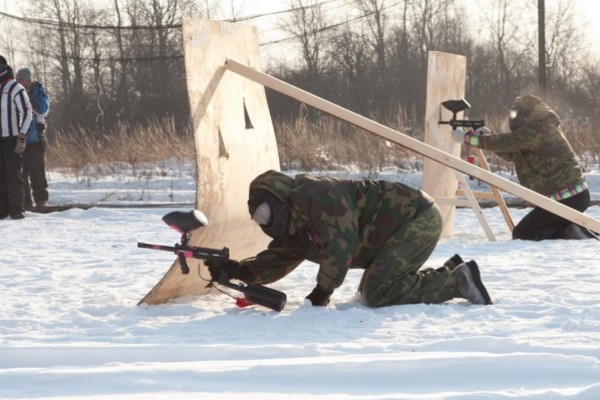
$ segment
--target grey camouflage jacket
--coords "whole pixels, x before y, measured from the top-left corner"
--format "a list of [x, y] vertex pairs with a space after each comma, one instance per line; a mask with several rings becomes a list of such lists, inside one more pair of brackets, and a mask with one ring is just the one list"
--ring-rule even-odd
[[559, 117], [546, 103], [540, 102], [534, 106], [523, 126], [512, 132], [493, 135], [480, 135], [480, 148], [496, 153], [505, 160], [514, 162], [516, 171], [520, 184], [546, 196], [584, 181], [584, 176], [576, 156], [562, 130]]

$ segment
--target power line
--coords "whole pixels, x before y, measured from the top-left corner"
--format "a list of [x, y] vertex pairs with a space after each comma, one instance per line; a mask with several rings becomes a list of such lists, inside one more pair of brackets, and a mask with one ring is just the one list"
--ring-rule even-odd
[[238, 18], [228, 19], [225, 21], [234, 22], [238, 22], [248, 20], [255, 19], [263, 17], [287, 13], [302, 9], [306, 9], [315, 7], [323, 5], [334, 2], [338, 1], [340, 0], [328, 0], [322, 2], [307, 6], [301, 7], [294, 7], [290, 9], [283, 10], [267, 13], [250, 16], [242, 17]]
[[[313, 34], [318, 33], [338, 27], [360, 19], [365, 18], [375, 13], [375, 10], [356, 17], [352, 19], [344, 21], [334, 24], [317, 29], [308, 33]], [[261, 46], [265, 46], [273, 44], [276, 44], [295, 39], [297, 39], [298, 35], [294, 35], [281, 39], [271, 41], [259, 44]], [[400, 4], [402, 2], [399, 1], [383, 8], [379, 12], [385, 10]]]
[[41, 55], [46, 57], [50, 57], [56, 59], [66, 59], [74, 61], [83, 61], [104, 62], [108, 61], [117, 62], [133, 61], [138, 62], [145, 62], [165, 60], [178, 60], [183, 58], [185, 56], [182, 54], [177, 54], [166, 56], [159, 56], [137, 57], [100, 57], [102, 58], [92, 57], [65, 56], [47, 53], [42, 51], [38, 51], [16, 50], [17, 52], [25, 54], [37, 55]]
[[[0, 11], [0, 16], [18, 21], [45, 26], [54, 27], [60, 29], [68, 27], [73, 28], [96, 30], [150, 30], [173, 29], [178, 29], [182, 27], [182, 23], [163, 25], [134, 25], [118, 26], [110, 25], [88, 24], [81, 24], [69, 22], [26, 17], [19, 16]], [[268, 16], [292, 12], [305, 9], [312, 8], [341, 0], [326, 0], [319, 3], [301, 7], [295, 7], [288, 9], [274, 12], [259, 14], [237, 18], [226, 19], [223, 21], [233, 22], [237, 22], [255, 19]]]
[[[354, 0], [347, 0], [347, 2], [331, 8], [324, 10], [324, 13], [330, 13], [330, 12], [340, 8], [345, 7], [354, 2]], [[263, 33], [284, 29], [285, 25], [280, 25], [280, 26], [266, 30], [259, 32], [265, 34]], [[322, 3], [320, 4], [325, 4], [326, 2]], [[334, 0], [332, 1], [336, 1], [338, 0]]]
[[[148, 29], [181, 28], [181, 24], [167, 25], [144, 26], [140, 25], [130, 26], [120, 26], [92, 25], [64, 23], [53, 21], [16, 16], [2, 12], [0, 12], [0, 16], [3, 16], [25, 22], [36, 23], [42, 25], [59, 27], [59, 29], [69, 26], [84, 29]], [[85, 61], [144, 61], [171, 60], [183, 58], [183, 54], [177, 54], [168, 56], [146, 57], [116, 57], [100, 58], [92, 57], [58, 56], [41, 52], [35, 53], [55, 58], [66, 58], [70, 60]], [[334, 2], [340, 0], [328, 0], [309, 6], [293, 8], [276, 12], [256, 15], [236, 19], [236, 21], [241, 21], [245, 19], [252, 19], [277, 14], [306, 9]], [[371, 11], [350, 19], [314, 30], [308, 33], [314, 34], [329, 30], [367, 17], [374, 14], [377, 11]], [[297, 39], [297, 35], [258, 44], [261, 47]], [[391, 8], [401, 3], [399, 1], [388, 6], [382, 8], [381, 11]], [[341, 7], [350, 3], [345, 3], [339, 6], [335, 7], [325, 11], [330, 11]], [[15, 50], [24, 53], [30, 53], [30, 52], [22, 50]]]
[[0, 16], [24, 22], [45, 26], [57, 27], [58, 29], [67, 28], [65, 27], [84, 29], [109, 30], [151, 30], [170, 29], [181, 28], [182, 24], [164, 25], [142, 25], [120, 26], [85, 24], [80, 24], [61, 21], [54, 21], [50, 20], [25, 17], [21, 17], [3, 12], [0, 11]]

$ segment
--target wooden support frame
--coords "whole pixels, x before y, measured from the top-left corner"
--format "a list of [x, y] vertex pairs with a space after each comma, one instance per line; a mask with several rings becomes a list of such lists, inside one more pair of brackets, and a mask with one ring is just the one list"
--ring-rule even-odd
[[[515, 226], [509, 212], [505, 201], [499, 189], [491, 185], [491, 192], [472, 191], [465, 179], [463, 189], [458, 189], [456, 192], [456, 196], [464, 197], [469, 201], [467, 202], [457, 199], [455, 205], [459, 205], [463, 206], [466, 205], [473, 207], [471, 198], [480, 199], [494, 200], [497, 204], [504, 218], [508, 228], [511, 233]], [[482, 150], [478, 148], [472, 148], [473, 151], [480, 162], [480, 166], [488, 171], [491, 171]], [[450, 200], [447, 204], [453, 204]]]
[[[515, 226], [513, 221], [508, 210], [506, 203], [499, 189], [495, 186], [491, 186], [491, 193], [492, 197], [497, 203], [511, 233]], [[483, 168], [489, 171], [491, 171], [484, 154], [482, 150], [474, 147], [472, 149], [478, 158], [482, 167]]]
[[[496, 238], [488, 223], [478, 202], [475, 194], [470, 188], [466, 179], [464, 175], [457, 171], [453, 171], [460, 185], [464, 188], [463, 193], [466, 199], [466, 204], [472, 208], [484, 231], [488, 240], [492, 241], [496, 241]], [[453, 205], [457, 205], [456, 201], [455, 203], [450, 203]]]
[[[496, 237], [490, 227], [477, 200], [476, 195], [471, 189], [464, 175], [458, 171], [454, 170], [451, 170], [459, 185], [462, 189], [455, 192], [453, 198], [434, 198], [439, 207], [456, 207], [457, 205], [472, 208], [476, 217], [479, 221], [489, 241], [496, 241]], [[440, 148], [439, 142], [440, 140], [434, 132], [431, 132], [430, 138], [435, 142], [438, 148]], [[457, 195], [461, 195], [465, 197], [464, 201], [456, 198]]]
[[296, 87], [271, 76], [248, 67], [232, 59], [228, 59], [225, 66], [228, 70], [289, 96], [386, 139], [410, 149], [441, 164], [479, 179], [491, 185], [525, 200], [537, 206], [584, 227], [596, 232], [600, 232], [600, 221], [533, 191], [465, 161], [459, 158], [397, 131]]

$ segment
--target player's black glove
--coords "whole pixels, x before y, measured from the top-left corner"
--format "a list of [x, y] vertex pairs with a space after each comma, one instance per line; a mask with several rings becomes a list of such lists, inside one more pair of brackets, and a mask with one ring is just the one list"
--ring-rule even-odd
[[306, 298], [310, 301], [313, 306], [325, 306], [329, 303], [331, 294], [333, 293], [333, 290], [323, 289], [318, 283], [313, 290]]
[[212, 279], [217, 282], [222, 283], [228, 282], [233, 279], [244, 280], [250, 276], [248, 269], [242, 266], [239, 261], [233, 260], [207, 260], [203, 262], [207, 266]]

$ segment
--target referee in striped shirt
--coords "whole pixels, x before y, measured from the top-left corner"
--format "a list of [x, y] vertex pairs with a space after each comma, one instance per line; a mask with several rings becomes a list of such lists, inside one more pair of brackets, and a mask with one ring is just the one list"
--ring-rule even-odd
[[9, 217], [13, 219], [21, 219], [25, 217], [24, 208], [24, 184], [22, 174], [22, 155], [25, 149], [27, 132], [33, 118], [32, 108], [25, 88], [14, 79], [14, 73], [4, 57], [0, 56], [0, 171], [0, 220]]

